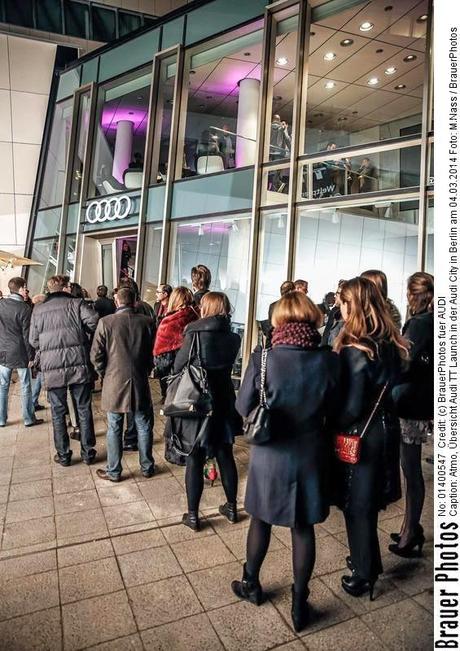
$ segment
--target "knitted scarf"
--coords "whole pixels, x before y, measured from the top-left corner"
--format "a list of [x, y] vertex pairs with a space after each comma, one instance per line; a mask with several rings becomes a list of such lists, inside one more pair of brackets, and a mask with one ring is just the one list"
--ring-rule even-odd
[[299, 346], [306, 349], [314, 349], [318, 347], [321, 341], [321, 337], [317, 330], [311, 324], [304, 322], [295, 322], [291, 323], [287, 323], [274, 329], [272, 337], [272, 346], [283, 345], [292, 345]]

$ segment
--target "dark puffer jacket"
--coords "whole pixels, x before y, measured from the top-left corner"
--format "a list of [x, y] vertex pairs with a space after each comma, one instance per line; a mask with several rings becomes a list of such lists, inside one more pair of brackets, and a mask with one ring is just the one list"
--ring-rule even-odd
[[90, 338], [96, 329], [98, 318], [97, 312], [82, 299], [73, 298], [70, 294], [63, 292], [56, 292], [49, 295], [43, 303], [35, 306], [32, 316], [30, 332], [30, 343], [37, 351], [39, 359], [39, 367], [43, 374], [45, 386], [49, 389], [90, 382], [93, 376], [89, 355], [90, 347]]
[[29, 331], [31, 316], [31, 308], [25, 303], [20, 295], [15, 294], [11, 297], [8, 297], [0, 301], [0, 365], [7, 367], [11, 369], [18, 368], [26, 368], [28, 364], [34, 357], [34, 352], [29, 343]]

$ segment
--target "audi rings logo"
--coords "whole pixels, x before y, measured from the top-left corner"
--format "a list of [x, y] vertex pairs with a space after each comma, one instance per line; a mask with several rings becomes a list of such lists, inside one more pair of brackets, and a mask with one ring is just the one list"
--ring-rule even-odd
[[126, 195], [94, 201], [89, 203], [86, 209], [86, 221], [92, 224], [97, 223], [101, 223], [107, 221], [113, 221], [126, 218], [131, 213], [132, 205], [132, 201], [130, 197]]

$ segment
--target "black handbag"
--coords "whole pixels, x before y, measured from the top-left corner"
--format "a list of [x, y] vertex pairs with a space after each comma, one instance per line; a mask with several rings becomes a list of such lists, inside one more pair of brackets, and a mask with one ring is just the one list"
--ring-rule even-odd
[[266, 400], [266, 379], [267, 365], [268, 349], [263, 347], [261, 357], [261, 382], [259, 398], [259, 404], [253, 409], [245, 420], [243, 428], [244, 437], [249, 444], [254, 445], [262, 445], [272, 441], [271, 412]]

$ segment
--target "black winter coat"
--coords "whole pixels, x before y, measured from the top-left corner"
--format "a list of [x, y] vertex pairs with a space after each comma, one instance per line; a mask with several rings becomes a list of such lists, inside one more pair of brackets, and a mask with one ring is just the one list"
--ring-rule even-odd
[[[328, 433], [326, 418], [334, 415], [340, 379], [339, 357], [328, 348], [309, 350], [293, 345], [278, 345], [268, 352], [266, 388], [267, 402], [272, 412], [273, 440], [264, 445], [252, 447], [251, 452], [245, 504], [246, 512], [268, 523], [290, 527], [321, 522], [328, 516], [330, 497], [329, 485], [332, 450], [332, 436]], [[259, 346], [252, 355], [237, 398], [236, 406], [241, 416], [247, 416], [259, 402], [261, 351]]]
[[398, 500], [401, 496], [399, 457], [400, 429], [391, 396], [392, 388], [399, 378], [401, 366], [400, 358], [395, 346], [384, 344], [373, 361], [366, 353], [354, 347], [344, 347], [340, 353], [342, 373], [342, 390], [343, 398], [338, 416], [337, 429], [344, 432], [361, 432], [373, 408], [384, 385], [388, 381], [389, 385], [382, 403], [382, 407], [378, 410], [362, 440], [360, 462], [355, 465], [337, 462], [337, 503], [341, 508], [354, 515], [366, 516], [384, 508], [390, 503]]
[[32, 310], [28, 304], [24, 302], [21, 295], [15, 295], [17, 298], [7, 297], [0, 301], [0, 365], [13, 369], [18, 368], [27, 368], [29, 361], [34, 360], [34, 351], [29, 342], [29, 333]]
[[84, 299], [74, 298], [66, 292], [56, 292], [49, 295], [43, 303], [35, 306], [32, 315], [29, 343], [37, 350], [39, 361], [39, 367], [42, 372], [46, 389], [50, 389], [91, 382], [93, 378], [93, 370], [89, 359], [90, 339], [95, 332], [98, 321], [98, 314]]
[[418, 420], [431, 420], [434, 416], [434, 321], [432, 312], [424, 312], [414, 316], [407, 321], [403, 328], [403, 335], [411, 342], [409, 366], [402, 375], [400, 383], [394, 387], [392, 394], [398, 416], [405, 419]]
[[[240, 348], [241, 341], [239, 335], [231, 331], [229, 318], [221, 316], [200, 319], [186, 326], [184, 342], [176, 356], [174, 364], [174, 373], [179, 372], [187, 363], [194, 335], [198, 334], [200, 345], [202, 366], [207, 372], [209, 387], [213, 403], [213, 414], [211, 418], [211, 422], [208, 453], [212, 454], [215, 449], [223, 444], [233, 444], [235, 435], [241, 434], [242, 428], [242, 421], [235, 408], [235, 391], [231, 377], [232, 367]], [[192, 419], [180, 419], [179, 427], [195, 426]], [[195, 355], [191, 362], [197, 361]]]
[[114, 301], [106, 297], [99, 297], [94, 303], [94, 308], [98, 314], [100, 319], [115, 312], [116, 308]]

